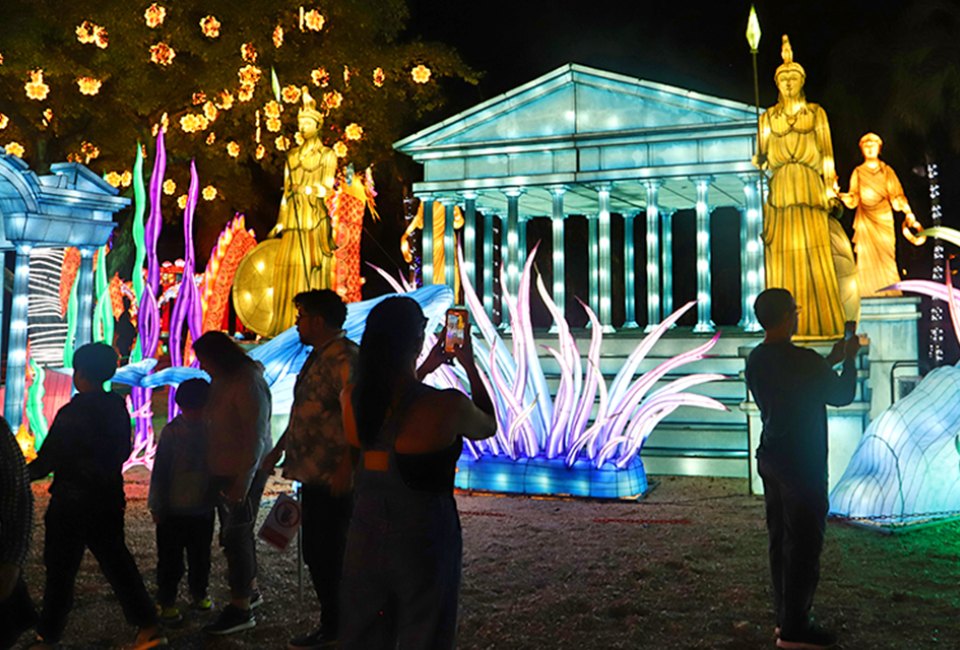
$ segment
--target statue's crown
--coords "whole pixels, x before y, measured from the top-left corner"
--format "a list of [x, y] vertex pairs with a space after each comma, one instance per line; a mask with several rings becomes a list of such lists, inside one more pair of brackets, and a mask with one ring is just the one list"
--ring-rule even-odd
[[782, 74], [786, 72], [798, 72], [805, 80], [806, 74], [802, 66], [794, 61], [793, 56], [793, 50], [787, 34], [782, 35], [782, 43], [781, 54], [783, 62], [776, 70], [774, 75], [775, 81]]
[[305, 117], [313, 119], [320, 125], [323, 123], [323, 115], [316, 108], [316, 102], [309, 92], [308, 88], [305, 85], [302, 89], [302, 101], [303, 105], [298, 112], [298, 118], [301, 118]]

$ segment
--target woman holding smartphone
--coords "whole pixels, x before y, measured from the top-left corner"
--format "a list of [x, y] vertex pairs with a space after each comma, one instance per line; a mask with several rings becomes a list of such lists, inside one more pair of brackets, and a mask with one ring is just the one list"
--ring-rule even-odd
[[453, 492], [453, 480], [464, 437], [482, 440], [497, 431], [493, 405], [475, 366], [468, 324], [463, 344], [452, 353], [468, 374], [472, 399], [457, 390], [438, 390], [419, 382], [446, 360], [443, 335], [418, 370], [415, 364], [423, 345], [426, 320], [417, 302], [407, 297], [385, 299], [370, 312], [361, 344], [356, 385], [346, 385], [341, 395], [345, 432], [349, 442], [362, 450], [355, 483], [355, 504], [345, 552], [341, 600], [340, 648], [347, 649], [402, 648], [454, 648], [456, 637], [456, 622], [462, 548], [460, 524]]

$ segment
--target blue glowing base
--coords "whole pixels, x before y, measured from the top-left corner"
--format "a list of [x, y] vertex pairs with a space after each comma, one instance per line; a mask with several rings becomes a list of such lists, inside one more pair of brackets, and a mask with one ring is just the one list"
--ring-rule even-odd
[[572, 468], [567, 468], [563, 458], [549, 459], [542, 457], [513, 460], [507, 457], [493, 456], [484, 456], [477, 460], [462, 456], [458, 463], [455, 484], [458, 489], [533, 495], [545, 495], [608, 499], [635, 499], [644, 495], [649, 487], [642, 462], [638, 456], [626, 467], [620, 470], [610, 462], [597, 470], [589, 460], [578, 460]]

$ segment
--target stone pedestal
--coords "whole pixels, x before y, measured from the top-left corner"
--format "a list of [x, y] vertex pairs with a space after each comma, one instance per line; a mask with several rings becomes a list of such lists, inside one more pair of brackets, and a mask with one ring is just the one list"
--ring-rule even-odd
[[861, 299], [861, 321], [858, 326], [858, 332], [866, 335], [870, 338], [869, 367], [870, 421], [874, 419], [892, 403], [892, 370], [896, 362], [915, 364], [918, 360], [918, 328], [920, 297], [881, 297]]

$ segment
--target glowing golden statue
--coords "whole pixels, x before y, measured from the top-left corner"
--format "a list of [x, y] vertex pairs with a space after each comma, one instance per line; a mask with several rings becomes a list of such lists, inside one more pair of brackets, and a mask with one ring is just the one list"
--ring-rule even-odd
[[778, 103], [761, 114], [758, 164], [769, 168], [772, 173], [764, 218], [764, 230], [766, 286], [787, 288], [800, 306], [797, 338], [828, 339], [842, 336], [844, 320], [857, 319], [860, 310], [852, 248], [839, 222], [829, 216], [832, 210], [841, 209], [837, 197], [838, 188], [829, 127], [825, 111], [817, 104], [807, 102], [803, 92], [806, 71], [794, 60], [788, 37], [784, 34], [782, 46], [783, 64], [775, 71], [775, 81], [779, 91]]
[[896, 248], [893, 211], [903, 212], [905, 216], [903, 231], [906, 238], [915, 244], [919, 241], [909, 229], [921, 228], [913, 213], [905, 196], [900, 182], [893, 169], [879, 159], [883, 142], [879, 136], [873, 133], [867, 133], [860, 139], [859, 145], [865, 161], [852, 172], [848, 193], [841, 193], [839, 197], [848, 208], [857, 209], [853, 224], [855, 231], [854, 240], [861, 296], [898, 296], [902, 293], [896, 290], [878, 291], [900, 280], [895, 255]]
[[280, 246], [274, 262], [274, 315], [271, 333], [276, 334], [293, 325], [296, 313], [292, 298], [298, 293], [311, 289], [335, 289], [334, 254], [336, 248], [332, 225], [324, 200], [333, 187], [338, 160], [332, 149], [323, 145], [319, 136], [319, 130], [323, 123], [323, 116], [316, 108], [315, 101], [304, 86], [302, 93], [303, 105], [298, 114], [298, 128], [304, 142], [288, 152], [284, 173], [284, 188], [277, 224], [268, 236], [280, 236]]

